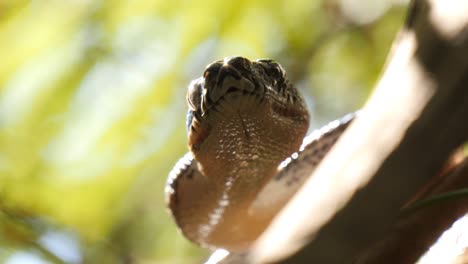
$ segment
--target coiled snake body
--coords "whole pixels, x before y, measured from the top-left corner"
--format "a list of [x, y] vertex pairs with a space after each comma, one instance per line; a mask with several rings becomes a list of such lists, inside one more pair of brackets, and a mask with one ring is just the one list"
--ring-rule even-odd
[[223, 248], [235, 252], [245, 251], [264, 230], [275, 216], [311, 173], [354, 117], [349, 115], [314, 132], [304, 139], [309, 125], [309, 115], [303, 99], [296, 89], [289, 81], [280, 65], [270, 60], [261, 60], [251, 61], [242, 57], [231, 57], [209, 64], [201, 78], [195, 80], [190, 84], [187, 95], [188, 108], [187, 123], [190, 152], [180, 159], [171, 172], [166, 185], [166, 198], [170, 211], [183, 234], [192, 241], [208, 248]]

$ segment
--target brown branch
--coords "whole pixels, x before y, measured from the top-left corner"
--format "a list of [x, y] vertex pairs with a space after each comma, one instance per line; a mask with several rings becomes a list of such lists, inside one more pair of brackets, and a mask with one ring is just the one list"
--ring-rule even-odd
[[362, 251], [387, 233], [400, 212], [400, 208], [417, 192], [419, 188], [441, 169], [449, 154], [467, 140], [468, 132], [468, 49], [467, 29], [468, 25], [468, 3], [461, 1], [454, 3], [456, 14], [447, 11], [444, 0], [432, 1], [414, 1], [405, 27], [396, 42], [386, 70], [362, 114], [342, 137], [311, 178], [274, 221], [267, 231], [259, 240], [251, 256], [254, 263], [348, 263]]
[[[468, 212], [468, 196], [435, 202], [428, 206], [423, 207], [419, 209], [410, 210], [411, 212], [398, 218], [391, 231], [380, 241], [369, 248], [359, 256], [357, 263], [379, 263], [383, 264], [404, 263], [414, 263], [426, 252], [429, 247], [433, 245], [443, 232], [449, 228], [454, 222]], [[468, 187], [468, 157], [463, 162], [445, 174], [439, 179], [433, 189], [428, 193], [426, 197]]]

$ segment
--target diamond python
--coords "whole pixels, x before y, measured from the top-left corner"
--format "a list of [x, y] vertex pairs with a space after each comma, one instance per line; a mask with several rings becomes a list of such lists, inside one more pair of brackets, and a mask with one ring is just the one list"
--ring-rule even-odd
[[211, 248], [223, 248], [233, 252], [241, 252], [246, 251], [307, 178], [353, 119], [356, 114], [350, 114], [339, 120], [334, 121], [304, 138], [309, 126], [309, 115], [304, 100], [295, 87], [287, 78], [284, 70], [279, 64], [271, 60], [263, 59], [252, 61], [242, 57], [229, 57], [208, 65], [201, 77], [193, 81], [188, 88], [187, 99], [188, 106], [187, 123], [189, 152], [179, 160], [168, 176], [166, 188], [166, 201], [174, 219], [183, 234], [190, 240], [204, 247]]

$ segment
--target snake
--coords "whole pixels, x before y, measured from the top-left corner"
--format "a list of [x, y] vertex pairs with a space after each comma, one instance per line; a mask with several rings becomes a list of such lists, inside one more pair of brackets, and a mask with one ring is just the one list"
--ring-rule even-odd
[[205, 248], [214, 249], [221, 248], [233, 252], [246, 252], [269, 225], [272, 220], [304, 183], [355, 117], [357, 113], [352, 113], [331, 122], [306, 136], [309, 126], [310, 116], [305, 100], [296, 87], [287, 77], [286, 72], [280, 64], [270, 59], [251, 60], [237, 55], [213, 62], [207, 66], [201, 77], [192, 81], [188, 88], [186, 99], [188, 106], [186, 121], [189, 151], [175, 165], [169, 174], [165, 189], [166, 202], [170, 212], [181, 233], [191, 241]]

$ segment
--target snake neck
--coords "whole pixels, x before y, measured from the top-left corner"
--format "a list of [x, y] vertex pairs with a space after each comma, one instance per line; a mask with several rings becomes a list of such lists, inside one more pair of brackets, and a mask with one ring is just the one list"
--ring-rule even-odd
[[192, 131], [189, 135], [190, 140], [199, 137], [194, 134], [201, 130], [203, 134], [207, 134], [202, 143], [196, 146], [189, 144], [192, 153], [200, 165], [201, 172], [220, 186], [224, 190], [232, 182], [230, 188], [237, 191], [237, 188], [245, 189], [252, 192], [262, 187], [276, 171], [278, 164], [287, 157], [299, 149], [307, 128], [302, 123], [308, 124], [308, 114], [303, 112], [301, 120], [293, 120], [276, 117], [269, 102], [264, 101], [258, 102], [254, 96], [243, 95], [243, 97], [224, 103], [218, 111], [210, 113], [203, 124], [196, 131]]
[[[251, 205], [261, 190], [273, 176], [277, 174], [277, 168], [280, 162], [298, 150], [306, 132], [306, 128], [289, 119], [283, 121], [279, 118], [274, 122], [263, 117], [274, 115], [269, 107], [250, 98], [243, 97], [242, 102], [233, 100], [231, 104], [226, 103], [221, 111], [213, 113], [201, 129], [209, 130], [209, 135], [204, 140], [202, 145], [192, 149], [193, 154], [198, 163], [198, 167], [201, 173], [209, 183], [212, 191], [208, 192], [206, 188], [198, 188], [198, 196], [205, 201], [200, 213], [206, 216], [193, 225], [198, 225], [197, 232], [197, 239], [200, 243], [217, 245], [235, 251], [241, 251], [247, 248], [263, 230], [273, 215], [258, 214], [255, 210], [250, 210]], [[185, 207], [194, 207], [190, 200]], [[307, 122], [307, 115], [300, 122]]]

